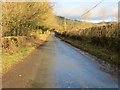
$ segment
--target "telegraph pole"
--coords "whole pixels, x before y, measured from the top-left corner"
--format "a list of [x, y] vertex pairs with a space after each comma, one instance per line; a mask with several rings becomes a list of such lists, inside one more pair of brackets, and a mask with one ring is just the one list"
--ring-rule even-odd
[[65, 16], [64, 18], [64, 28], [65, 32], [67, 28], [66, 20]]

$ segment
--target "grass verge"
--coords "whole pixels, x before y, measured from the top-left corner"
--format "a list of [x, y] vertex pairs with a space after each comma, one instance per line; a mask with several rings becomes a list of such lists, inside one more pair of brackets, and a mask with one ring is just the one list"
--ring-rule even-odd
[[6, 73], [9, 69], [11, 69], [12, 66], [19, 63], [20, 62], [22, 62], [25, 57], [29, 55], [29, 53], [33, 51], [35, 48], [36, 47], [31, 47], [27, 48], [24, 48], [20, 51], [17, 53], [13, 55], [9, 55], [9, 56], [2, 55], [2, 72], [3, 70], [2, 74]]
[[[6, 48], [2, 48], [4, 51], [5, 49], [10, 50], [6, 53], [2, 52], [2, 62], [0, 62], [0, 69], [3, 69], [1, 70], [0, 71], [0, 73], [4, 74], [3, 75], [9, 71], [10, 71], [10, 70], [14, 65], [19, 64], [19, 63], [24, 61], [25, 60], [24, 58], [26, 57], [38, 46], [45, 43], [50, 35], [49, 31], [48, 33], [44, 34], [40, 34], [39, 36], [35, 37], [26, 37], [24, 40], [24, 37], [15, 37], [13, 38], [17, 38], [17, 42], [16, 44], [16, 42], [14, 43], [10, 43], [8, 44], [12, 47]], [[11, 51], [15, 53], [13, 53], [11, 55]], [[5, 43], [4, 43], [3, 46], [7, 44]], [[11, 39], [8, 41], [11, 42]], [[22, 42], [18, 43], [19, 41], [20, 41]], [[9, 37], [12, 38], [14, 37]]]
[[79, 41], [81, 40], [76, 40], [71, 38], [67, 38], [59, 36], [56, 37], [58, 37], [62, 40], [78, 48], [91, 54], [101, 59], [114, 65], [118, 65], [120, 63], [119, 60], [119, 56], [115, 53], [111, 52], [104, 48], [93, 45], [86, 43]]

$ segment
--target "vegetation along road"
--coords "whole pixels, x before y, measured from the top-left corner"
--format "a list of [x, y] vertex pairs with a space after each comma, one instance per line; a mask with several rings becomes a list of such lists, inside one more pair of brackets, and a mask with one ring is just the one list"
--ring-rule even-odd
[[84, 88], [104, 88], [108, 87], [110, 88], [114, 88], [118, 87], [117, 84], [117, 79], [105, 72], [100, 69], [98, 64], [95, 60], [94, 62], [94, 58], [87, 56], [81, 51], [66, 43], [55, 37], [53, 33], [49, 38], [48, 42], [46, 44], [42, 45], [39, 47], [28, 56], [24, 62], [18, 65], [13, 67], [13, 69], [5, 74], [3, 77], [3, 87], [17, 87], [40, 88], [46, 88], [51, 87], [56, 88], [54, 87], [65, 88], [77, 87]]

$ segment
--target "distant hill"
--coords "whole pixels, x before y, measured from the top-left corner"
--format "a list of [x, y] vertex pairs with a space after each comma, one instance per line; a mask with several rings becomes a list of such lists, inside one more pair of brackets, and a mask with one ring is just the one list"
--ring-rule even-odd
[[[64, 27], [66, 23], [66, 30], [68, 31], [69, 30], [71, 31], [71, 30], [74, 30], [75, 31], [75, 30], [84, 29], [85, 28], [93, 27], [93, 26], [105, 25], [106, 23], [98, 23], [98, 24], [95, 24], [96, 23], [84, 22], [84, 21], [70, 20], [70, 19], [66, 19], [67, 18], [61, 17], [61, 16], [57, 16], [57, 21], [59, 23], [59, 25], [63, 27], [64, 30]], [[63, 30], [63, 31], [65, 31]]]

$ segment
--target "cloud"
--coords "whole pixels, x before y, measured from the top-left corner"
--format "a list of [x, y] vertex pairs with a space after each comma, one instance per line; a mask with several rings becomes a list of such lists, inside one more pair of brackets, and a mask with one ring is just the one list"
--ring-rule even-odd
[[[94, 6], [94, 4], [82, 5], [78, 5], [72, 4], [74, 5], [68, 5], [64, 6], [66, 5], [62, 6], [62, 5], [58, 7], [54, 7], [54, 11], [56, 15], [61, 16], [68, 17], [69, 18], [80, 19], [80, 16], [83, 14], [92, 7]], [[100, 18], [105, 12], [105, 16], [108, 17], [110, 17], [116, 14], [117, 14], [118, 8], [117, 4], [112, 4], [114, 5], [109, 4], [111, 5], [107, 4], [109, 5], [105, 4], [101, 4], [103, 5], [99, 5], [99, 7], [97, 7], [90, 12], [91, 19], [92, 18]]]
[[[51, 0], [49, 1], [60, 2], [96, 2], [97, 1], [98, 2], [102, 0], [88, 0], [90, 1], [86, 0]], [[106, 0], [103, 2], [119, 2], [119, 0], [113, 0], [115, 1], [111, 0]]]

